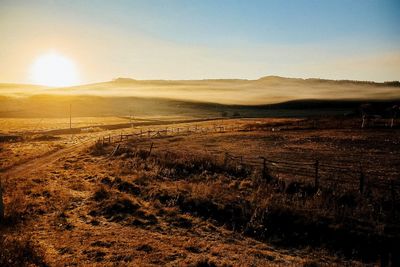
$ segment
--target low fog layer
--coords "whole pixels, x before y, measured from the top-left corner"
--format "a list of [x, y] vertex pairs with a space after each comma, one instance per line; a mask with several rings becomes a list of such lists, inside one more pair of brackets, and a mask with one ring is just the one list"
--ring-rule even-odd
[[268, 76], [257, 80], [226, 80], [174, 80], [170, 81], [164, 80], [138, 80], [121, 78], [108, 82], [64, 88], [52, 88], [24, 85], [14, 85], [6, 84], [0, 85], [0, 95], [5, 96], [56, 95], [81, 95], [115, 97], [130, 97], [165, 98], [179, 100], [227, 104], [256, 105], [268, 104], [300, 99], [337, 99], [384, 100], [400, 98], [400, 86], [399, 82], [383, 83], [348, 81], [338, 81], [314, 79], [301, 79], [285, 78], [274, 76]]
[[400, 86], [399, 82], [382, 83], [347, 81], [336, 81], [312, 79], [291, 79], [271, 76], [255, 80], [233, 80], [141, 81], [122, 78], [109, 82], [65, 88], [52, 88], [29, 85], [6, 84], [0, 85], [0, 117], [69, 117], [69, 108], [72, 103], [72, 116], [76, 117], [131, 116], [172, 116], [205, 117], [234, 116], [265, 117], [301, 116], [320, 115], [340, 115], [352, 113], [359, 108], [359, 104], [370, 101], [383, 101], [389, 106], [400, 101]]

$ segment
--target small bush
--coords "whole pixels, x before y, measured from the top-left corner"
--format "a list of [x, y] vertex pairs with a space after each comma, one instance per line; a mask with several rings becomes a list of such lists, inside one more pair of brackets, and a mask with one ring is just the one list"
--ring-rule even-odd
[[0, 135], [0, 143], [7, 142], [18, 142], [23, 141], [23, 137], [22, 136], [14, 135]]
[[235, 111], [233, 114], [233, 117], [241, 117], [241, 114], [239, 112]]
[[101, 201], [106, 199], [109, 198], [110, 194], [105, 188], [104, 186], [100, 186], [98, 190], [94, 193], [93, 198], [96, 201]]
[[193, 265], [195, 267], [217, 267], [217, 266], [214, 262], [209, 260], [210, 259], [202, 259], [200, 260]]
[[314, 261], [306, 261], [303, 265], [303, 267], [317, 267], [321, 266], [318, 262]]
[[20, 190], [19, 190], [12, 192], [10, 197], [8, 203], [4, 203], [5, 212], [4, 223], [5, 224], [10, 225], [14, 225], [21, 222], [26, 219], [28, 211], [27, 207], [27, 203], [25, 194]]
[[106, 148], [108, 146], [105, 144], [103, 144], [99, 141], [98, 141], [93, 145], [89, 148], [89, 150], [90, 154], [94, 156], [101, 156], [107, 154], [108, 154], [108, 152]]
[[44, 260], [44, 254], [43, 250], [36, 246], [32, 240], [29, 236], [19, 236], [18, 238], [12, 237], [7, 237], [3, 235], [0, 235], [0, 266], [8, 267], [17, 266], [48, 266]]
[[61, 137], [49, 135], [41, 135], [37, 136], [31, 139], [34, 141], [51, 141], [60, 140], [61, 138]]
[[130, 215], [135, 213], [140, 207], [140, 205], [136, 202], [132, 202], [130, 199], [122, 197], [120, 198], [116, 198], [106, 203], [103, 204], [105, 204], [102, 209], [102, 214], [107, 218], [111, 218], [115, 216], [122, 215]]

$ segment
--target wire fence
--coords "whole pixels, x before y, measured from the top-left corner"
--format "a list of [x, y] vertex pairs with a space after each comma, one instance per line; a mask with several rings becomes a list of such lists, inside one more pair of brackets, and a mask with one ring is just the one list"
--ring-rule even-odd
[[[253, 171], [260, 172], [265, 179], [269, 177], [279, 178], [312, 183], [317, 189], [322, 184], [330, 184], [343, 185], [347, 187], [351, 187], [363, 193], [373, 189], [389, 191], [394, 195], [400, 187], [400, 184], [398, 180], [399, 174], [398, 170], [367, 169], [359, 162], [344, 160], [339, 160], [327, 162], [316, 159], [312, 161], [308, 160], [297, 160], [276, 158], [260, 155], [251, 157], [238, 155], [227, 151], [213, 151], [210, 155], [216, 158], [223, 156], [223, 161], [225, 165], [230, 165], [236, 168], [247, 168]], [[224, 133], [232, 131], [241, 131], [249, 129], [242, 126], [235, 125], [231, 126], [221, 125], [215, 125], [212, 127], [202, 127], [198, 125], [183, 127], [168, 127], [161, 129], [141, 129], [131, 133], [127, 134], [112, 135], [104, 136], [97, 141], [103, 144], [120, 143], [129, 140], [141, 140], [143, 147], [147, 147], [151, 150], [156, 148], [151, 139], [164, 137], [195, 134]], [[119, 146], [115, 148], [118, 150]]]
[[[354, 187], [362, 193], [366, 192], [370, 189], [385, 189], [400, 188], [400, 183], [395, 179], [399, 174], [394, 171], [387, 171], [365, 170], [360, 163], [355, 162], [351, 165], [344, 166], [340, 166], [334, 163], [323, 163], [319, 160], [312, 161], [288, 161], [280, 159], [270, 159], [261, 156], [257, 157], [253, 157], [235, 156], [229, 153], [225, 153], [225, 162], [240, 166], [255, 168], [260, 170], [264, 173], [276, 177], [280, 176], [286, 178], [290, 177], [294, 180], [298, 180], [312, 182], [316, 188], [322, 183], [339, 183], [343, 185]], [[382, 176], [391, 177], [390, 179], [382, 179]]]
[[239, 131], [241, 128], [238, 126], [227, 126], [215, 125], [212, 127], [202, 127], [198, 125], [183, 127], [168, 127], [161, 129], [151, 129], [151, 128], [143, 130], [143, 129], [138, 130], [132, 133], [127, 134], [111, 135], [111, 134], [104, 136], [99, 139], [102, 143], [113, 143], [120, 142], [134, 138], [156, 138], [166, 136], [177, 135], [181, 135], [199, 133], [220, 133], [230, 131]]

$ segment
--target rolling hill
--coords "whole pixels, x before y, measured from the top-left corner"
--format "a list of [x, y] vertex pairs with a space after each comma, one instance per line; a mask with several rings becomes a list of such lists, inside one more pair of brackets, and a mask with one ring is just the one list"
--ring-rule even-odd
[[227, 79], [213, 80], [137, 80], [126, 78], [119, 78], [112, 81], [64, 88], [51, 88], [32, 85], [0, 84], [0, 117], [64, 117], [69, 115], [69, 104], [72, 103], [74, 116], [125, 116], [130, 114], [143, 115], [172, 115], [181, 114], [191, 116], [219, 116], [224, 113], [248, 116], [291, 116], [296, 115], [301, 116], [303, 110], [313, 110], [313, 114], [319, 109], [323, 109], [326, 114], [343, 114], [356, 109], [359, 104], [370, 101], [386, 102], [391, 103], [400, 99], [400, 82], [388, 82], [382, 83], [359, 81], [342, 81], [315, 79], [304, 79], [286, 78], [275, 76], [269, 76], [254, 80]]

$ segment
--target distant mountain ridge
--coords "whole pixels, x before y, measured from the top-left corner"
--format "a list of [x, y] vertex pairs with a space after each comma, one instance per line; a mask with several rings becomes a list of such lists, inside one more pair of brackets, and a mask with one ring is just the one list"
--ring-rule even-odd
[[[349, 84], [372, 85], [381, 86], [396, 87], [400, 87], [400, 81], [395, 80], [393, 81], [388, 81], [380, 82], [364, 80], [355, 80], [343, 79], [339, 80], [320, 78], [298, 78], [286, 77], [274, 75], [267, 75], [254, 80], [250, 79], [231, 78], [211, 79], [137, 79], [126, 77], [119, 77], [108, 81], [84, 84], [74, 86], [66, 87], [69, 88], [80, 87], [85, 86], [98, 85], [108, 83], [139, 83], [144, 82], [148, 83], [155, 82], [164, 82], [168, 83], [179, 82], [185, 83], [186, 82], [231, 82], [276, 82], [293, 82], [318, 83]], [[20, 87], [25, 88], [32, 87], [42, 89], [60, 89], [65, 87], [54, 87], [42, 85], [22, 83], [0, 83], [0, 90], [5, 87], [11, 87], [16, 88]]]
[[304, 79], [300, 78], [288, 78], [276, 76], [267, 76], [259, 79], [259, 80], [268, 79], [271, 77], [276, 77], [280, 79], [287, 80], [292, 80], [308, 82], [330, 83], [344, 84], [348, 83], [349, 84], [359, 84], [368, 85], [387, 86], [400, 87], [400, 81], [392, 81], [378, 82], [372, 81], [352, 80], [334, 80], [330, 79], [312, 78], [308, 78]]
[[358, 100], [362, 101], [377, 100], [391, 100], [400, 98], [400, 81], [386, 82], [356, 81], [348, 80], [333, 80], [313, 78], [306, 79], [298, 78], [288, 78], [277, 76], [266, 76], [255, 80], [239, 79], [216, 79], [194, 80], [140, 80], [120, 77], [110, 81], [62, 88], [53, 88], [23, 85], [0, 84], [0, 96], [17, 97], [40, 95], [92, 96], [107, 97], [159, 98], [173, 100], [212, 103], [231, 105], [258, 105], [280, 103], [288, 101], [305, 99], [326, 100]]
[[200, 81], [251, 81], [281, 81], [310, 82], [333, 83], [337, 83], [342, 84], [346, 83], [357, 84], [363, 84], [374, 85], [389, 86], [400, 87], [400, 81], [388, 81], [380, 82], [364, 80], [355, 80], [343, 79], [339, 80], [319, 78], [292, 78], [280, 76], [272, 75], [267, 75], [269, 76], [264, 76], [254, 80], [248, 79], [236, 79], [232, 78], [226, 79], [223, 78], [219, 79], [205, 79], [175, 80], [166, 80], [162, 79], [148, 80], [141, 80], [132, 78], [122, 77], [115, 78], [111, 82], [123, 83], [136, 82], [141, 82], [148, 81], [146, 82], [155, 81], [159, 81], [170, 82], [179, 81], [184, 82], [195, 81], [199, 82]]

